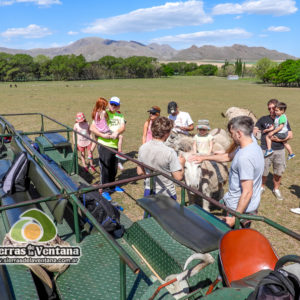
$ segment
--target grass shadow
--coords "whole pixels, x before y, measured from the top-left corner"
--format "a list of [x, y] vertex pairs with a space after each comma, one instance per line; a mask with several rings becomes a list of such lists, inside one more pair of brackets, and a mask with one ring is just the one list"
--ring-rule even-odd
[[291, 193], [295, 195], [299, 198], [300, 198], [300, 186], [298, 185], [291, 185], [289, 188], [289, 189], [291, 192]]
[[266, 186], [267, 187], [272, 191], [273, 189], [274, 184], [273, 183], [273, 174], [271, 173], [269, 173], [267, 177]]
[[[129, 178], [137, 176], [136, 168], [128, 168], [130, 169], [125, 169], [117, 176], [116, 180], [128, 179]], [[129, 182], [132, 184], [138, 184], [135, 182]]]
[[132, 158], [136, 158], [136, 156], [138, 153], [138, 151], [134, 151], [136, 150], [132, 151], [131, 151], [127, 153], [123, 153]]
[[92, 183], [94, 179], [94, 175], [90, 173], [85, 171], [83, 167], [79, 166], [78, 165], [79, 169], [79, 175], [86, 181], [90, 184]]

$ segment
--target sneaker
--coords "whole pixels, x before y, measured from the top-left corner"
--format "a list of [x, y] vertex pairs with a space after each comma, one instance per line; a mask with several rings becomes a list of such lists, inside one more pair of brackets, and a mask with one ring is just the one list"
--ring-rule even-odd
[[275, 189], [274, 188], [273, 193], [277, 199], [278, 200], [283, 200], [284, 199], [282, 195], [281, 196], [281, 192], [277, 189]]
[[265, 191], [265, 187], [261, 187], [261, 193], [262, 195]]
[[112, 199], [109, 193], [107, 192], [103, 192], [102, 194], [103, 198], [104, 198], [109, 201], [113, 200]]
[[300, 216], [300, 208], [293, 208], [291, 209], [290, 210], [290, 211], [296, 214], [299, 214]]
[[116, 158], [120, 159], [121, 160], [126, 161], [127, 159], [119, 154], [116, 154]]
[[95, 166], [90, 166], [90, 169], [92, 169], [92, 171], [96, 172], [96, 170]]
[[265, 155], [264, 153], [264, 157], [267, 157], [271, 155], [272, 153], [273, 155], [273, 151], [271, 148], [270, 150], [266, 150]]
[[118, 168], [121, 170], [125, 169], [124, 168], [121, 162], [118, 162]]
[[124, 192], [124, 189], [123, 189], [118, 186], [116, 186], [114, 190], [116, 192]]
[[291, 154], [287, 156], [289, 157], [287, 159], [289, 160], [295, 157], [295, 154]]

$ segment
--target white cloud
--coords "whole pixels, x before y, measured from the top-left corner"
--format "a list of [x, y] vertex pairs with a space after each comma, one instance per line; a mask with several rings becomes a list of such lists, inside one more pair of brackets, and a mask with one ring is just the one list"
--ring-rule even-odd
[[274, 32], [289, 32], [290, 30], [290, 28], [285, 26], [271, 26], [266, 30]]
[[71, 35], [76, 35], [80, 32], [70, 31], [66, 34]]
[[259, 37], [264, 38], [269, 36], [266, 34], [260, 34]]
[[63, 3], [59, 0], [0, 0], [0, 6], [5, 6], [12, 5], [18, 3], [32, 3], [41, 6], [49, 6], [55, 4], [61, 4]]
[[157, 43], [161, 44], [166, 43], [173, 43], [196, 44], [200, 44], [210, 42], [217, 42], [235, 39], [248, 38], [252, 36], [252, 34], [248, 32], [243, 29], [236, 28], [234, 29], [223, 29], [211, 31], [204, 31], [186, 34], [181, 34], [173, 36], [167, 36], [156, 38], [151, 40], [152, 43]]
[[242, 18], [243, 17], [239, 15], [235, 17], [233, 18], [237, 20], [238, 20]]
[[199, 25], [212, 22], [212, 18], [206, 15], [203, 9], [203, 1], [199, 1], [189, 0], [191, 1], [181, 2], [165, 3], [164, 5], [147, 8], [144, 8], [129, 12], [129, 13], [108, 18], [96, 20], [91, 26], [83, 29], [83, 32], [90, 33], [112, 34], [128, 32], [136, 32], [153, 31], [161, 29], [168, 29], [180, 26], [193, 25]]
[[52, 34], [50, 30], [49, 29], [45, 27], [41, 27], [35, 24], [31, 24], [24, 28], [10, 28], [8, 29], [4, 32], [0, 33], [1, 36], [7, 38], [15, 38], [19, 37], [26, 38], [41, 38]]
[[236, 14], [248, 13], [249, 14], [258, 14], [269, 15], [280, 16], [295, 13], [298, 9], [296, 6], [296, 1], [290, 0], [248, 0], [250, 1], [245, 1], [241, 4], [229, 3], [220, 4], [216, 5], [213, 9], [213, 15]]

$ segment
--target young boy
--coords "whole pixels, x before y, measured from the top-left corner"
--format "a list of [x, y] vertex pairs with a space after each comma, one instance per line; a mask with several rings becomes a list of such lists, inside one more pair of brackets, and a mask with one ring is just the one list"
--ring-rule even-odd
[[[266, 137], [267, 149], [264, 156], [266, 157], [271, 155], [272, 153], [273, 155], [273, 151], [271, 148], [272, 141], [271, 138], [274, 135], [280, 139], [284, 139], [287, 137], [288, 133], [287, 122], [287, 118], [285, 114], [286, 108], [287, 110], [287, 106], [284, 102], [280, 102], [276, 105], [275, 112], [276, 116], [274, 121], [274, 125], [271, 126], [263, 131], [264, 133], [269, 132], [267, 136]], [[295, 156], [290, 145], [286, 142], [283, 142], [283, 143], [289, 154], [288, 156], [288, 160], [294, 158]]]
[[194, 136], [193, 151], [195, 153], [199, 153], [205, 155], [209, 155], [212, 153], [213, 143], [213, 138], [209, 133], [210, 128], [208, 120], [199, 120], [197, 125], [197, 129], [198, 133]]

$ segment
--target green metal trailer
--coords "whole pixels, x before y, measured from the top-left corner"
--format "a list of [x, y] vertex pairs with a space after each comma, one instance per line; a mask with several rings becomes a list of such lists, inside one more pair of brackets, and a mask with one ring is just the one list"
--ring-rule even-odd
[[[53, 283], [53, 291], [46, 291], [42, 282], [27, 266], [16, 264], [0, 264], [0, 289], [1, 299], [222, 299], [246, 299], [255, 288], [255, 284], [246, 284], [242, 279], [230, 281], [224, 269], [222, 242], [234, 232], [242, 232], [242, 236], [251, 236], [254, 230], [239, 229], [241, 219], [249, 219], [263, 222], [300, 241], [300, 235], [265, 217], [240, 214], [225, 207], [213, 199], [207, 197], [164, 174], [147, 166], [152, 172], [148, 175], [138, 176], [103, 185], [79, 188], [80, 183], [88, 184], [78, 175], [77, 152], [72, 150], [70, 140], [72, 129], [41, 113], [0, 115], [0, 180], [4, 176], [18, 153], [25, 151], [29, 159], [30, 190], [7, 195], [0, 189], [1, 202], [0, 213], [0, 236], [2, 241], [22, 213], [30, 208], [37, 208], [49, 216], [57, 227], [58, 235], [72, 246], [79, 246], [82, 254], [78, 264], [72, 264], [62, 273], [48, 273]], [[80, 200], [80, 195], [105, 187], [144, 179], [148, 177], [152, 178], [158, 175], [166, 176], [181, 187], [181, 200], [179, 204], [167, 197], [154, 195], [136, 200], [136, 204], [142, 207], [148, 217], [133, 223], [125, 214], [121, 212], [121, 222], [125, 227], [125, 233], [121, 238], [117, 238], [106, 232]], [[225, 223], [197, 205], [186, 206], [185, 195], [186, 189], [198, 194], [217, 206], [236, 216], [235, 230], [231, 230]], [[17, 131], [8, 119], [23, 116], [35, 116], [41, 120], [39, 131], [23, 132]], [[295, 255], [279, 259], [275, 256], [269, 266], [270, 270], [290, 260], [294, 262], [300, 261]], [[45, 130], [45, 120], [58, 126], [56, 130]], [[40, 152], [34, 147], [32, 143], [38, 143]], [[138, 164], [135, 159], [125, 157]], [[264, 252], [257, 247], [258, 254]], [[47, 156], [55, 162], [48, 161]], [[230, 247], [225, 246], [226, 253]]]

